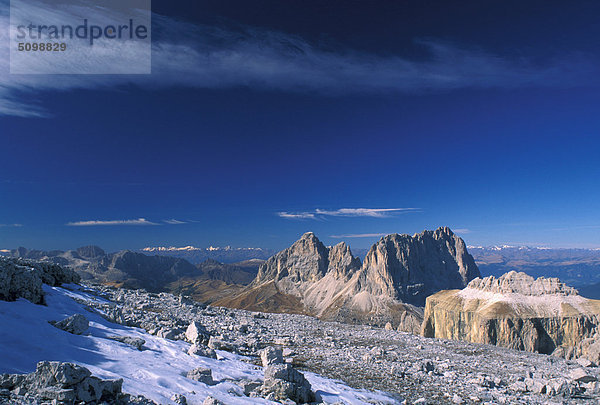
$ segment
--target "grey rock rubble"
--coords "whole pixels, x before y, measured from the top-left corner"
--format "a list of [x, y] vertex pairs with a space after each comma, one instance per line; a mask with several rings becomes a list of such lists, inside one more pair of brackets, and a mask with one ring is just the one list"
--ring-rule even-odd
[[[353, 387], [387, 392], [400, 402], [414, 403], [419, 400], [431, 404], [476, 403], [534, 404], [553, 403], [586, 404], [600, 399], [599, 381], [600, 369], [593, 366], [585, 367], [572, 360], [489, 345], [423, 337], [403, 332], [370, 326], [321, 321], [304, 315], [268, 314], [208, 306], [168, 294], [148, 293], [142, 290], [125, 290], [97, 285], [91, 293], [113, 302], [109, 304], [102, 300], [82, 302], [105, 317], [126, 325], [141, 327], [156, 335], [158, 329], [186, 331], [192, 322], [209, 335], [217, 354], [224, 348], [249, 357], [254, 364], [265, 366], [265, 381], [235, 381], [247, 396], [295, 397], [299, 400], [305, 400], [310, 391], [296, 372], [309, 371], [331, 378], [340, 380]], [[201, 351], [206, 350], [207, 345], [197, 342], [191, 346]], [[584, 369], [586, 376], [570, 375], [576, 369]], [[178, 339], [188, 340], [183, 332]]]
[[102, 380], [91, 375], [89, 370], [76, 364], [44, 361], [38, 363], [35, 372], [28, 374], [0, 374], [0, 403], [27, 405], [47, 403], [83, 403], [90, 404], [99, 403], [115, 405], [137, 404], [144, 405], [150, 405], [155, 403], [141, 396], [137, 397], [122, 393], [121, 389], [123, 380]]
[[260, 353], [262, 364], [262, 366], [266, 368], [270, 365], [275, 364], [281, 364], [284, 362], [283, 358], [283, 354], [282, 350], [278, 348], [274, 348], [269, 346], [261, 351]]
[[208, 396], [203, 403], [203, 405], [224, 405], [222, 402], [210, 396]]

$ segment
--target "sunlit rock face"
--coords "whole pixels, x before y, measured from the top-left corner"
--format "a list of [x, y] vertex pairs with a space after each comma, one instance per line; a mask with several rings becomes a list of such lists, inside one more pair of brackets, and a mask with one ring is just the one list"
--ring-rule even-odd
[[278, 253], [269, 259], [260, 267], [258, 275], [252, 284], [257, 285], [270, 281], [280, 281], [284, 279], [294, 282], [313, 282], [318, 280], [324, 276], [327, 271], [329, 262], [329, 249], [322, 244], [319, 240], [312, 232], [306, 233], [290, 247]]
[[422, 329], [422, 334], [427, 337], [443, 338], [490, 344], [516, 349], [550, 354], [554, 352], [561, 353], [579, 345], [581, 341], [594, 335], [600, 312], [600, 301], [586, 299], [578, 295], [577, 291], [554, 278], [533, 278], [524, 273], [510, 272], [498, 278], [492, 276], [471, 281], [465, 289], [442, 291], [427, 298]]

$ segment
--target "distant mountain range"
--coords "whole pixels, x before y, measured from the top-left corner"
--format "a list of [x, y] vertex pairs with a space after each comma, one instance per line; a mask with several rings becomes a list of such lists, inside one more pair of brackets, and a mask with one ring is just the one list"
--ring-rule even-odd
[[152, 292], [166, 291], [191, 295], [201, 301], [211, 302], [213, 298], [221, 298], [223, 293], [216, 293], [214, 289], [236, 291], [244, 285], [250, 283], [256, 275], [259, 267], [265, 260], [251, 259], [235, 263], [224, 264], [210, 258], [196, 265], [182, 258], [165, 255], [148, 255], [138, 252], [126, 250], [108, 254], [98, 246], [86, 246], [73, 250], [64, 251], [56, 250], [51, 251], [31, 250], [22, 247], [2, 252], [3, 255], [18, 258], [47, 261], [71, 268], [79, 274], [84, 282], [89, 281], [129, 288], [143, 288]]
[[[0, 255], [48, 261], [73, 268], [86, 280], [137, 288], [141, 287], [151, 291], [167, 291], [191, 295], [200, 301], [212, 302], [219, 299], [234, 295], [255, 278], [261, 265], [276, 253], [270, 249], [219, 247], [198, 248], [193, 246], [179, 247], [150, 247], [137, 251], [124, 251], [109, 253], [96, 246], [86, 246], [73, 250], [56, 250], [48, 251], [20, 248], [0, 251]], [[535, 277], [557, 277], [567, 284], [575, 287], [586, 297], [600, 299], [600, 249], [554, 249], [518, 246], [492, 246], [488, 247], [470, 246], [469, 251], [483, 276], [499, 276], [513, 270], [523, 272]], [[356, 248], [357, 255], [347, 258], [365, 258], [366, 251]]]
[[587, 297], [600, 299], [600, 288], [589, 287], [600, 282], [600, 249], [554, 249], [535, 247], [498, 246], [484, 247], [469, 246], [469, 251], [474, 258], [483, 276], [492, 275], [496, 277], [513, 270], [526, 273], [535, 278], [542, 276], [547, 277], [557, 277], [567, 284], [575, 287], [586, 293]]
[[141, 253], [148, 254], [153, 254], [176, 257], [185, 259], [194, 264], [198, 264], [208, 259], [216, 260], [222, 263], [231, 263], [240, 262], [253, 259], [260, 259], [265, 260], [276, 253], [274, 250], [261, 248], [235, 248], [230, 246], [222, 247], [215, 247], [211, 246], [206, 248], [202, 248], [191, 246], [183, 247], [147, 247], [140, 250]]

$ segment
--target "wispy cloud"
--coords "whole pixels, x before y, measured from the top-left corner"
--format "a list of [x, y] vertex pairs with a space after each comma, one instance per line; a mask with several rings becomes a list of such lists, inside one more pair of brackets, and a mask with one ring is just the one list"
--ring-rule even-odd
[[[131, 84], [145, 88], [173, 87], [210, 88], [246, 87], [282, 91], [322, 93], [327, 95], [410, 93], [472, 88], [566, 87], [576, 85], [598, 83], [596, 58], [583, 55], [561, 55], [554, 59], [540, 62], [531, 58], [500, 56], [478, 48], [466, 47], [433, 39], [415, 39], [415, 46], [426, 51], [428, 57], [414, 60], [402, 55], [378, 55], [348, 49], [340, 44], [326, 48], [294, 35], [248, 27], [234, 29], [188, 23], [158, 15], [153, 15], [152, 75], [64, 75], [58, 81], [54, 75], [0, 75], [0, 115], [41, 116], [48, 114], [44, 106], [32, 103], [31, 93], [42, 91], [65, 91], [77, 89], [122, 88]], [[8, 42], [9, 17], [0, 10], [0, 42]], [[8, 73], [9, 65], [8, 46], [0, 48], [0, 70]], [[97, 64], [107, 63], [101, 57], [93, 56], [72, 63]], [[37, 11], [42, 21], [45, 13], [58, 14], [59, 8]], [[0, 0], [0, 9], [9, 10], [8, 0]]]
[[290, 219], [314, 219], [316, 218], [314, 213], [303, 212], [297, 213], [282, 212], [278, 212], [277, 215], [283, 218]]
[[452, 230], [454, 231], [452, 232], [459, 234], [468, 234], [472, 232], [470, 229], [464, 228], [457, 228]]
[[317, 209], [313, 211], [299, 212], [278, 212], [277, 215], [283, 218], [292, 219], [317, 219], [330, 216], [341, 217], [364, 217], [385, 218], [397, 214], [421, 211], [419, 208], [340, 208], [342, 209], [329, 210]]
[[0, 227], [21, 227], [24, 225], [17, 223], [13, 223], [15, 224], [0, 224]]
[[124, 225], [129, 226], [152, 225], [160, 225], [157, 223], [149, 221], [144, 218], [137, 218], [139, 219], [125, 220], [88, 220], [84, 221], [70, 222], [65, 225], [70, 226], [122, 226]]
[[182, 224], [186, 224], [187, 222], [174, 219], [166, 219], [168, 220], [163, 220], [164, 223], [174, 225]]
[[341, 239], [346, 238], [366, 238], [381, 237], [391, 234], [389, 233], [365, 233], [363, 234], [352, 234], [334, 235], [330, 235], [331, 238]]
[[315, 212], [316, 214], [329, 216], [370, 217], [376, 217], [381, 218], [389, 216], [390, 214], [412, 212], [419, 211], [419, 208], [385, 208], [381, 209], [377, 208], [376, 209], [370, 208], [341, 208], [343, 209], [331, 210], [325, 210], [317, 209]]

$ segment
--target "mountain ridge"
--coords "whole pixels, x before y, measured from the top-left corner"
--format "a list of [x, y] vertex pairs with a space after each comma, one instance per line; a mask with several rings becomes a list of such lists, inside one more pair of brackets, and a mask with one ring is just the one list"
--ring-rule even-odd
[[[465, 243], [446, 226], [433, 231], [426, 231], [412, 236], [395, 234], [382, 237], [370, 250], [364, 262], [353, 256], [349, 247], [343, 241], [332, 247], [325, 247], [312, 232], [308, 232], [288, 248], [276, 254], [262, 265], [255, 280], [237, 296], [217, 301], [213, 304], [255, 310], [259, 308], [266, 312], [280, 312], [280, 302], [287, 297], [294, 297], [297, 307], [293, 309], [296, 313], [308, 313], [323, 319], [380, 324], [391, 322], [393, 327], [414, 331], [415, 326], [420, 325], [421, 310], [416, 306], [423, 305], [425, 294], [447, 287], [464, 287], [468, 281], [480, 275], [475, 262], [466, 250]], [[262, 297], [261, 305], [252, 301], [252, 297]], [[429, 282], [434, 276], [439, 277], [433, 283]]]

